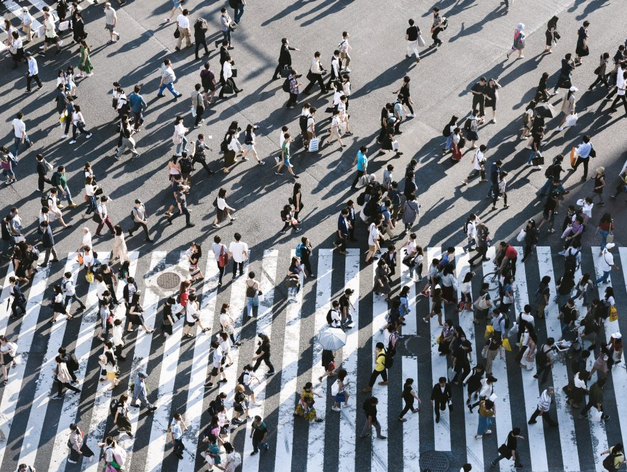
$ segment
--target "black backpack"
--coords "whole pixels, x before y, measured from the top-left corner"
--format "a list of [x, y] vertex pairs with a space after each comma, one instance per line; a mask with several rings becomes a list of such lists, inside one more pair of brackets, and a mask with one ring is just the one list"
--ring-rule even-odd
[[190, 174], [192, 171], [192, 162], [189, 156], [187, 157], [181, 158], [179, 161], [181, 168], [181, 172], [184, 174]]
[[238, 4], [239, 4], [239, 0], [229, 0], [229, 6], [234, 9], [237, 8]]
[[42, 207], [49, 207], [50, 192], [47, 192], [41, 197], [40, 202]]
[[447, 124], [444, 128], [442, 133], [444, 137], [449, 137], [451, 133], [450, 124]]
[[464, 129], [467, 131], [471, 131], [471, 121], [469, 117], [464, 124]]
[[228, 143], [226, 137], [226, 135], [224, 139], [221, 143], [220, 146], [220, 150], [223, 152], [227, 152], [228, 150]]
[[244, 378], [245, 372], [242, 372], [238, 378], [238, 384], [244, 385]]
[[386, 351], [385, 352], [385, 364], [384, 364], [386, 369], [390, 369], [393, 366], [394, 360], [391, 354]]
[[536, 359], [536, 365], [539, 366], [545, 366], [547, 361], [547, 355], [545, 351], [544, 350], [544, 345], [545, 347], [544, 343], [538, 351], [537, 350]]
[[282, 88], [284, 92], [289, 93], [290, 93], [290, 79], [288, 78], [286, 78], [283, 83]]
[[327, 314], [326, 316], [326, 320], [329, 325], [331, 325], [333, 324], [332, 311], [334, 310], [330, 309]]
[[79, 363], [74, 353], [71, 353], [68, 358], [67, 367], [68, 367], [70, 371], [76, 371], [79, 367]]
[[577, 260], [576, 258], [579, 252], [578, 250], [575, 254], [569, 253], [564, 262], [565, 271], [568, 272], [574, 273], [576, 269], [577, 264]]
[[548, 179], [553, 177], [553, 170], [555, 166], [555, 164], [554, 164], [546, 168], [546, 170], [544, 176]]
[[368, 192], [364, 191], [357, 197], [357, 204], [361, 206], [362, 206], [365, 204], [366, 194]]
[[616, 471], [617, 469], [615, 468], [614, 463], [616, 456], [614, 453], [609, 453], [602, 463], [603, 467], [609, 471]]

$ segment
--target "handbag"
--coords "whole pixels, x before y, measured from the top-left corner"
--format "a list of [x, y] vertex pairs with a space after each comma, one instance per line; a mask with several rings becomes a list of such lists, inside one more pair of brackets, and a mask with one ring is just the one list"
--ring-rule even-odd
[[613, 243], [614, 241], [614, 233], [610, 231], [606, 238], [606, 243]]
[[319, 148], [319, 140], [316, 136], [316, 138], [312, 138], [309, 143], [309, 152], [317, 152]]
[[190, 112], [193, 118], [196, 118], [197, 114], [196, 109], [193, 105], [192, 107], [191, 105]]
[[420, 47], [424, 47], [426, 44], [425, 40], [424, 39], [421, 34], [418, 34], [417, 42]]
[[93, 217], [93, 221], [99, 224], [103, 222], [102, 218], [99, 213], [95, 212]]
[[290, 66], [287, 66], [287, 65], [283, 67], [280, 72], [282, 78], [287, 78], [289, 75], [291, 70]]
[[218, 263], [221, 268], [225, 267], [228, 265], [229, 259], [228, 253], [229, 252], [225, 251], [224, 246], [223, 246], [219, 255], [219, 258]]
[[618, 314], [617, 310], [615, 306], [612, 306], [610, 309], [610, 314], [609, 318], [610, 322], [613, 322], [618, 320]]
[[235, 78], [237, 77], [237, 69], [233, 68], [231, 69], [232, 75], [232, 77]]
[[533, 165], [538, 166], [544, 165], [544, 157], [538, 152], [534, 158], [532, 160]]
[[306, 77], [310, 82], [312, 82], [316, 80], [315, 74], [310, 70], [309, 70]]
[[178, 28], [178, 25], [174, 32], [174, 38], [180, 38], [180, 32]]
[[518, 242], [523, 242], [526, 236], [526, 232], [524, 228], [518, 233], [517, 238], [516, 238]]
[[489, 303], [487, 299], [487, 294], [486, 294], [477, 299], [474, 303], [474, 307], [480, 310], [485, 310], [489, 308]]
[[398, 151], [399, 149], [399, 145], [398, 141], [394, 140], [391, 144], [393, 152], [394, 151]]
[[[42, 162], [46, 172], [50, 172], [53, 170], [53, 166], [49, 162], [44, 159]], [[67, 116], [67, 109], [65, 112], [65, 116]]]
[[508, 338], [504, 338], [502, 344], [505, 350], [510, 352], [512, 351], [512, 347], [511, 346]]
[[84, 262], [84, 258], [83, 253], [79, 252], [77, 258], [78, 264], [82, 266]]
[[575, 112], [574, 114], [570, 114], [568, 115], [564, 124], [564, 127], [571, 127], [576, 125], [578, 118], [578, 116]]
[[223, 93], [228, 94], [233, 94], [233, 88], [230, 83], [226, 82], [222, 87], [223, 91]]
[[61, 31], [61, 32], [66, 31], [70, 28], [70, 21], [66, 20], [61, 22], [60, 22], [58, 26], [58, 30]]
[[576, 148], [574, 147], [571, 148], [570, 157], [570, 164], [573, 169], [574, 167], [577, 159]]

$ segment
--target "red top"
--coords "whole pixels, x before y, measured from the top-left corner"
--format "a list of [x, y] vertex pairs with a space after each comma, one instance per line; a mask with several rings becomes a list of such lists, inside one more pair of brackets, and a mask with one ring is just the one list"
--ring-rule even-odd
[[510, 245], [509, 244], [505, 250], [505, 257], [506, 257], [511, 260], [518, 257], [518, 253], [513, 246]]

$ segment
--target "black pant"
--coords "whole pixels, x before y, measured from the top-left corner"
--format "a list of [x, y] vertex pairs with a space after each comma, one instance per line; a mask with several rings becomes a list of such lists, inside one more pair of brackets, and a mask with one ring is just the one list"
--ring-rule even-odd
[[193, 163], [198, 163], [203, 166], [203, 167], [207, 172], [209, 175], [213, 174], [206, 161], [204, 158], [198, 156], [194, 156], [192, 160]]
[[439, 33], [443, 30], [439, 27], [438, 27], [434, 29], [432, 34], [432, 38], [435, 44], [440, 45], [442, 44], [442, 42], [438, 37]]
[[205, 51], [205, 55], [209, 55], [209, 51], [207, 46], [206, 39], [201, 40], [203, 41], [196, 40], [195, 53], [195, 57], [197, 61], [199, 59], [198, 55], [198, 51], [199, 51], [201, 45], [203, 46]]
[[346, 251], [346, 235], [345, 234], [343, 238], [338, 238], [335, 244], [340, 250], [341, 251]]
[[195, 122], [195, 126], [199, 126], [199, 125], [203, 118], [202, 119], [205, 109], [203, 106], [197, 106], [196, 109], [196, 115]]
[[305, 268], [309, 276], [311, 276], [313, 273], [312, 266], [311, 268], [311, 263], [309, 259], [309, 257], [305, 258], [301, 258], [301, 261]]
[[149, 230], [146, 224], [147, 223], [139, 222], [134, 222], [134, 226], [129, 230], [129, 235], [132, 236], [133, 232], [137, 231], [140, 227], [143, 228], [146, 238], [147, 239], [149, 239]]
[[58, 396], [62, 396], [64, 392], [64, 388], [66, 388], [75, 392], [80, 392], [80, 389], [77, 388], [68, 383], [63, 383], [57, 380], [57, 392]]
[[602, 74], [599, 74], [594, 82], [590, 85], [589, 89], [593, 88], [600, 83], [602, 83], [609, 89], [610, 86], [607, 79], [606, 75]]
[[352, 184], [352, 189], [355, 189], [357, 184], [358, 184], [360, 178], [365, 175], [365, 172], [363, 171], [359, 171], [358, 169], [357, 174]]
[[479, 110], [479, 117], [483, 117], [485, 114], [485, 100], [483, 96], [473, 95], [472, 108], [474, 112], [478, 106]]
[[[540, 381], [542, 383], [546, 382], [551, 371], [551, 366], [550, 364], [547, 364], [543, 365], [539, 365], [537, 368], [536, 376]], [[542, 378], [540, 379], [540, 374], [542, 374]]]
[[26, 312], [26, 302], [23, 298], [24, 301], [17, 303], [19, 302], [15, 299], [14, 299], [11, 305], [11, 312], [12, 316], [17, 316], [16, 310], [18, 306], [21, 311], [20, 317], [21, 316], [23, 316]]
[[538, 416], [541, 415], [544, 421], [545, 421], [551, 426], [556, 426], [557, 424], [551, 417], [548, 411], [544, 412], [542, 412], [538, 409], [536, 409], [532, 415], [529, 421], [533, 423], [534, 422], [535, 422]]
[[405, 405], [399, 416], [399, 418], [403, 418], [406, 413], [410, 410], [411, 410], [413, 411], [414, 407], [414, 399], [415, 398], [411, 397], [411, 401], [407, 402], [406, 400]]
[[627, 100], [626, 95], [617, 95], [613, 102], [612, 103], [611, 108], [614, 109], [615, 109], [617, 104], [619, 100], [621, 100], [624, 106], [626, 114], [627, 112]]
[[44, 175], [46, 174], [39, 173], [38, 176], [38, 188], [42, 193], [44, 190], [44, 183], [47, 183], [51, 184], [51, 181]]
[[[581, 415], [585, 416], [589, 411], [592, 407], [596, 407], [596, 404], [591, 400], [589, 400], [585, 407], [582, 409], [581, 414]], [[601, 413], [604, 414], [603, 412], [603, 408], [601, 405]]]
[[587, 179], [588, 171], [589, 159], [591, 158], [584, 158], [578, 157], [574, 166], [574, 170], [576, 171], [580, 164], [583, 164], [584, 168], [583, 179]]
[[143, 123], [143, 121], [144, 123], [142, 111], [138, 112], [131, 111], [131, 115], [133, 120], [135, 130], [138, 130]]
[[225, 267], [221, 267], [217, 261], [217, 265], [219, 272], [219, 281], [220, 285], [222, 283], [222, 279], [225, 271]]
[[288, 64], [279, 62], [279, 63], [276, 68], [273, 75], [273, 80], [278, 78], [279, 77], [281, 72], [284, 68], [286, 66], [291, 67], [291, 64]]
[[[409, 101], [409, 98], [407, 97], [403, 97], [402, 104], [406, 106], [409, 110], [412, 115], [414, 114], [414, 111], [412, 106]], [[348, 107], [347, 108], [348, 110]]]
[[36, 74], [32, 76], [31, 75], [27, 75], [27, 91], [30, 91], [31, 89], [31, 84], [32, 80], [35, 80], [39, 87], [40, 89], [43, 86], [41, 81], [38, 76], [38, 74]]
[[371, 375], [369, 383], [369, 387], [373, 386], [378, 376], [381, 375], [383, 381], [387, 382], [387, 370], [385, 369], [381, 371], [373, 370], [373, 371]]
[[228, 85], [232, 88], [233, 92], [234, 93], [238, 93], [239, 91], [232, 77], [225, 81], [220, 90], [219, 98], [223, 98], [224, 94], [224, 87]]
[[479, 258], [485, 258], [488, 249], [487, 245], [477, 245], [477, 254], [470, 259], [469, 261], [470, 265], [473, 265], [475, 260]]
[[265, 363], [269, 370], [269, 372], [275, 372], [274, 366], [272, 364], [270, 360], [270, 356], [269, 355], [265, 355], [260, 358], [257, 359], [254, 366], [253, 367], [253, 372], [257, 372], [256, 371], [259, 367], [260, 366], [262, 361]]
[[318, 74], [312, 73], [313, 77], [313, 80], [311, 80], [303, 92], [308, 93], [316, 82], [318, 83], [321, 89], [322, 93], [326, 93], [326, 90], [323, 79], [322, 74]]
[[242, 262], [236, 262], [234, 259], [233, 262], [233, 268], [232, 272], [234, 277], [235, 277], [239, 268], [240, 275], [243, 275], [243, 267], [244, 263]]
[[191, 221], [191, 215], [187, 207], [183, 207], [182, 209], [167, 219], [171, 223], [173, 219], [181, 215], [182, 214], [184, 214], [186, 219], [186, 225], [190, 225]]
[[71, 305], [72, 301], [77, 301], [83, 310], [87, 307], [84, 304], [80, 299], [80, 298], [75, 295], [68, 295], [66, 296], [65, 297], [64, 304], [66, 308]]
[[294, 94], [290, 92], [290, 97], [288, 101], [286, 106], [288, 107], [293, 106], [297, 103], [298, 94]]
[[439, 421], [440, 417], [440, 411], [445, 411], [447, 404], [447, 403], [446, 399], [443, 399], [439, 400], [435, 400], [434, 403], [434, 408], [436, 420]]

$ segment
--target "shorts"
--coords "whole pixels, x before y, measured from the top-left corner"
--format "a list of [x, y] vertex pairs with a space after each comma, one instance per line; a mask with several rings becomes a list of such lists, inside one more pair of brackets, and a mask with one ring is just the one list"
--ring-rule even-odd
[[173, 0], [173, 8], [180, 8], [183, 2], [179, 0]]
[[115, 31], [114, 30], [114, 25], [108, 24], [106, 24], [105, 27], [105, 29], [111, 32]]
[[214, 85], [211, 85], [207, 87], [205, 86], [203, 86], [203, 90], [205, 94], [206, 93], [215, 92], [216, 88]]
[[244, 144], [244, 145], [249, 151], [253, 151], [254, 149], [254, 145], [252, 144]]
[[341, 403], [346, 401], [345, 392], [339, 392], [339, 393], [335, 395], [335, 400], [333, 400], [337, 403]]
[[222, 367], [218, 368], [214, 367], [213, 368], [211, 372], [211, 376], [216, 377], [221, 371], [222, 373], [224, 369]]
[[4, 366], [11, 364], [14, 360], [13, 356], [12, 356], [7, 352], [6, 351], [3, 355], [3, 365], [6, 365]]
[[543, 212], [543, 219], [552, 223], [554, 220], [554, 214], [553, 212], [549, 218], [549, 215], [545, 212]]
[[251, 389], [249, 385], [244, 385], [245, 390], [244, 391], [245, 394], [249, 396], [253, 394], [254, 393], [252, 389]]
[[369, 251], [374, 253], [376, 250], [376, 246], [372, 245], [369, 245], [368, 247]]
[[51, 37], [46, 36], [44, 40], [45, 43], [49, 45], [52, 44], [56, 44], [58, 40], [58, 36], [57, 38], [56, 36], [51, 38]]
[[185, 326], [187, 326], [192, 327], [196, 325], [196, 321], [192, 322], [185, 321]]
[[284, 158], [284, 165], [287, 167], [292, 167], [291, 163], [290, 162], [289, 158]]
[[434, 303], [432, 309], [432, 311], [436, 314], [441, 314], [442, 312], [442, 307], [441, 303], [437, 304]]

